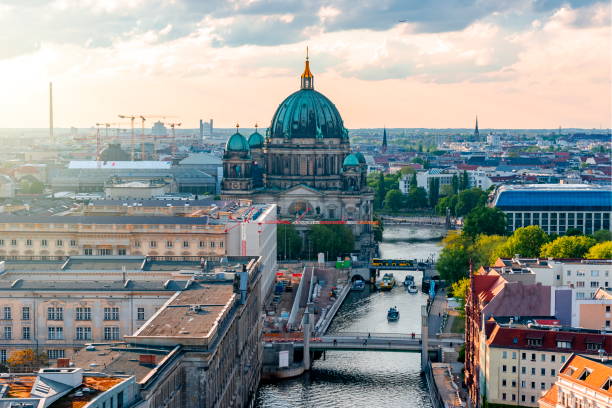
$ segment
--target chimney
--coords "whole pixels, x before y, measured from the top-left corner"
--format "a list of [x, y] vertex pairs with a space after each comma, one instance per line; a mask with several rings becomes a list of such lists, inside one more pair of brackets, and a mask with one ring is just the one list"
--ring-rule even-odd
[[70, 359], [68, 358], [58, 358], [57, 361], [57, 367], [60, 368], [66, 368], [70, 366]]

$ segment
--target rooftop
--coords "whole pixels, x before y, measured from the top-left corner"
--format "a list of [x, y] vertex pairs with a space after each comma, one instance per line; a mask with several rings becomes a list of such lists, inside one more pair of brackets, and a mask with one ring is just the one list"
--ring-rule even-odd
[[168, 161], [93, 161], [89, 160], [79, 161], [74, 160], [69, 162], [68, 168], [71, 169], [169, 169], [172, 163]]
[[509, 185], [501, 186], [497, 191], [492, 205], [507, 210], [525, 208], [529, 208], [533, 210], [539, 210], [553, 208], [591, 208], [612, 211], [612, 190], [606, 187], [581, 184], [537, 184], [533, 185]]

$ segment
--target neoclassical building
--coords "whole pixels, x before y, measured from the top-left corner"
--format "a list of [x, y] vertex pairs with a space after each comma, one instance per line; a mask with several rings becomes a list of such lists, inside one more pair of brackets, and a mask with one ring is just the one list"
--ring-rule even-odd
[[[257, 130], [247, 138], [238, 131], [228, 139], [223, 159], [224, 175], [222, 186], [222, 199], [250, 198], [257, 203], [277, 203], [280, 217], [291, 219], [301, 216], [305, 219], [336, 220], [372, 220], [372, 206], [373, 194], [366, 184], [367, 168], [363, 154], [351, 151], [348, 132], [336, 107], [328, 98], [314, 89], [314, 81], [307, 56], [299, 90], [288, 96], [278, 107], [264, 136]], [[370, 243], [370, 225], [352, 225], [356, 238], [362, 245]]]

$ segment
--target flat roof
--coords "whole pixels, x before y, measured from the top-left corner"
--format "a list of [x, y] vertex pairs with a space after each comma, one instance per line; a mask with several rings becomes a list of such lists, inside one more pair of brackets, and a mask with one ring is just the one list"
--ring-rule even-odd
[[[198, 288], [182, 292], [166, 305], [132, 337], [138, 338], [159, 337], [165, 338], [169, 337], [206, 339], [212, 336], [217, 325], [229, 311], [236, 297], [233, 291], [233, 284], [220, 284], [202, 285]], [[197, 304], [198, 310], [192, 308]]]
[[57, 280], [53, 279], [45, 280], [36, 280], [19, 279], [15, 280], [0, 280], [0, 291], [50, 291], [93, 292], [111, 292], [124, 291], [129, 292], [136, 291], [147, 292], [145, 291], [159, 292], [164, 291], [173, 293], [185, 289], [188, 281], [186, 280], [152, 280], [148, 281], [138, 280], [128, 280], [125, 282], [121, 280], [102, 280], [98, 281], [87, 279], [86, 281], [82, 280]]
[[118, 200], [103, 199], [101, 200], [92, 200], [87, 206], [99, 207], [100, 206], [123, 206], [156, 207], [183, 207], [196, 206], [206, 207], [214, 205], [220, 208], [223, 208], [230, 202], [210, 199], [188, 200], [181, 200], [154, 199], [140, 200], [136, 199]]
[[102, 216], [98, 215], [76, 216], [69, 215], [63, 216], [22, 216], [0, 215], [0, 223], [44, 224], [104, 224], [108, 225], [117, 224], [153, 225], [157, 224], [173, 225], [209, 225], [211, 220], [208, 216], [196, 217], [166, 216]]
[[495, 197], [493, 204], [503, 210], [522, 209], [536, 210], [555, 209], [563, 208], [569, 210], [573, 208], [580, 209], [590, 208], [594, 210], [605, 210], [612, 211], [612, 190], [600, 186], [596, 186], [577, 184], [570, 185], [556, 184], [545, 184], [541, 185], [528, 185], [506, 186], [500, 187]]
[[172, 164], [170, 161], [103, 161], [81, 160], [74, 160], [69, 162], [68, 168], [71, 169], [167, 169], [171, 168]]

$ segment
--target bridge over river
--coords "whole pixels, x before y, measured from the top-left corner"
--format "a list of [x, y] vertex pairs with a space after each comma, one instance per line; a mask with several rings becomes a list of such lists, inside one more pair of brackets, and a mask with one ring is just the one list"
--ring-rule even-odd
[[[342, 332], [332, 335], [326, 335], [319, 338], [312, 339], [310, 345], [310, 349], [314, 351], [322, 350], [325, 351], [331, 350], [358, 351], [380, 351], [411, 352], [420, 353], [422, 350], [422, 340], [420, 334], [384, 333], [356, 333]], [[463, 343], [463, 340], [453, 339], [428, 339], [428, 346], [429, 350], [434, 351], [441, 347], [447, 347]]]

